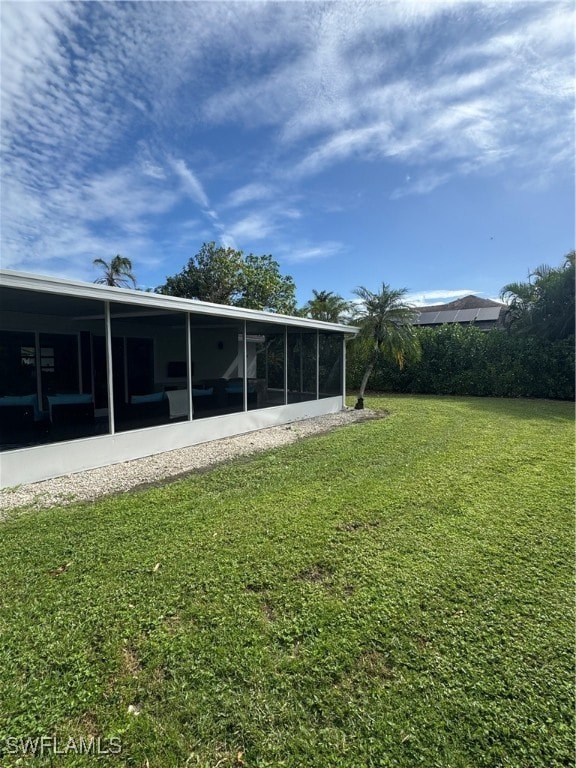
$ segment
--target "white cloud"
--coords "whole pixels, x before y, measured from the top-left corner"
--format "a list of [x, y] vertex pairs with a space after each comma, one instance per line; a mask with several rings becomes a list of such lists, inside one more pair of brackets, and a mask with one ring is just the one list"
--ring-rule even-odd
[[255, 207], [255, 205], [247, 206], [250, 212], [240, 216], [236, 219], [225, 219], [219, 223], [219, 228], [223, 242], [231, 247], [243, 249], [249, 247], [250, 241], [269, 239], [274, 235], [282, 236], [287, 227], [287, 222], [294, 222], [302, 217], [302, 212], [287, 200], [272, 204]]
[[[297, 160], [288, 164], [290, 177], [318, 174], [333, 165], [351, 158], [400, 160], [429, 168], [422, 182], [398, 191], [397, 195], [428, 192], [453, 177], [501, 167], [504, 160], [521, 170], [528, 163], [548, 172], [552, 162], [558, 169], [574, 148], [569, 131], [559, 132], [554, 126], [571, 123], [573, 81], [572, 62], [574, 12], [567, 3], [521, 5], [487, 4], [475, 7], [476, 27], [465, 27], [456, 46], [431, 48], [427, 43], [438, 31], [427, 25], [438, 16], [447, 32], [463, 22], [466, 3], [378, 4], [367, 6], [334, 3], [328, 10], [307, 16], [309, 23], [296, 46], [295, 55], [272, 68], [268, 74], [214, 93], [205, 103], [204, 114], [210, 121], [242, 120], [249, 126], [277, 126], [286, 148]], [[394, 35], [399, 28], [403, 34], [403, 48], [394, 44]], [[425, 65], [416, 58], [420, 48], [428, 58]], [[302, 144], [304, 139], [313, 140], [312, 146]]]
[[437, 290], [410, 293], [406, 295], [406, 301], [411, 304], [418, 306], [434, 305], [440, 303], [447, 303], [452, 300], [469, 295], [481, 295], [482, 292], [477, 291], [473, 289], [439, 289]]
[[316, 173], [325, 167], [337, 161], [346, 159], [352, 155], [368, 152], [385, 136], [389, 135], [391, 128], [389, 124], [384, 123], [378, 125], [346, 130], [338, 133], [308, 155], [292, 170], [291, 175], [300, 176]]
[[343, 251], [343, 245], [335, 241], [326, 241], [311, 245], [297, 245], [293, 248], [287, 249], [283, 255], [283, 259], [288, 262], [295, 263], [314, 261], [325, 259], [335, 256]]
[[[426, 194], [455, 176], [494, 172], [505, 164], [540, 182], [573, 166], [573, 7], [567, 3], [465, 3], [447, 2], [363, 3], [1, 3], [2, 30], [2, 250], [4, 262], [17, 265], [109, 255], [110, 243], [120, 241], [151, 259], [155, 221], [190, 200], [183, 216], [206, 219], [193, 230], [209, 239], [217, 232], [229, 244], [285, 236], [287, 224], [309, 213], [300, 200], [311, 193], [302, 182], [348, 160], [402, 162], [406, 182], [391, 195]], [[211, 129], [231, 124], [246, 134], [258, 129], [258, 146], [249, 158], [229, 153], [223, 158], [209, 145]], [[295, 234], [291, 259], [296, 262], [325, 258], [338, 252], [339, 244], [331, 241], [312, 246]], [[174, 243], [186, 235], [175, 225]]]
[[187, 166], [185, 161], [181, 159], [176, 159], [171, 157], [168, 161], [170, 166], [179, 178], [183, 189], [190, 198], [205, 209], [209, 208], [209, 203], [208, 198], [201, 183], [195, 174]]
[[37, 92], [47, 87], [52, 72], [59, 69], [65, 71], [67, 67], [66, 58], [59, 45], [58, 34], [75, 16], [76, 10], [72, 4], [56, 3], [44, 3], [40, 4], [3, 2], [0, 7], [2, 63], [1, 93], [3, 121], [9, 122], [19, 118], [26, 94]]
[[223, 208], [232, 208], [244, 206], [254, 202], [268, 199], [274, 195], [274, 189], [268, 184], [254, 182], [243, 186], [235, 190], [228, 195], [223, 204]]
[[449, 172], [441, 173], [432, 173], [426, 173], [414, 180], [410, 176], [407, 180], [405, 184], [395, 189], [391, 194], [391, 199], [399, 199], [408, 195], [415, 194], [427, 194], [443, 184], [452, 176]]
[[[7, 268], [43, 271], [52, 261], [64, 258], [89, 265], [93, 257], [110, 257], [110, 251], [121, 252], [124, 243], [124, 254], [134, 257], [137, 253], [140, 263], [152, 258], [149, 230], [154, 226], [154, 219], [169, 210], [177, 200], [175, 193], [164, 187], [156, 180], [140, 175], [135, 167], [127, 166], [85, 179], [76, 183], [66, 182], [59, 187], [36, 194], [14, 182], [6, 186], [2, 199], [3, 215], [3, 244], [2, 265]], [[84, 272], [83, 267], [76, 267], [75, 272]], [[63, 216], [67, 225], [61, 225]]]
[[260, 213], [256, 213], [246, 216], [225, 229], [234, 240], [239, 242], [264, 239], [274, 232], [275, 226], [270, 218]]

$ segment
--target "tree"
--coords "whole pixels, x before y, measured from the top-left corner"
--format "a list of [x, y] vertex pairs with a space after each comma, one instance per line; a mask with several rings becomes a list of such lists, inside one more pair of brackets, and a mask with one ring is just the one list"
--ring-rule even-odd
[[556, 268], [545, 265], [538, 266], [529, 276], [528, 282], [516, 282], [507, 284], [502, 288], [501, 297], [510, 303], [505, 318], [505, 323], [510, 331], [523, 335], [533, 335], [548, 341], [563, 339], [575, 334], [575, 272], [576, 252], [572, 251], [565, 256], [563, 264]]
[[308, 317], [317, 320], [336, 323], [341, 323], [351, 311], [353, 306], [352, 303], [345, 300], [341, 296], [328, 291], [317, 291], [313, 289], [313, 298], [308, 301], [304, 306], [301, 311], [302, 316]]
[[417, 360], [420, 355], [420, 344], [413, 324], [417, 313], [404, 299], [408, 289], [392, 289], [387, 283], [382, 283], [381, 291], [374, 293], [362, 286], [353, 291], [362, 300], [356, 312], [354, 321], [360, 328], [358, 341], [366, 350], [366, 367], [361, 381], [356, 409], [363, 408], [364, 393], [369, 379], [379, 358], [397, 364], [401, 370], [407, 360]]
[[104, 270], [104, 274], [94, 281], [97, 284], [102, 284], [115, 287], [129, 287], [129, 285], [136, 286], [136, 279], [132, 272], [132, 264], [130, 259], [121, 255], [117, 255], [108, 262], [103, 259], [99, 258], [93, 260], [93, 265], [100, 267]]
[[296, 308], [295, 295], [295, 285], [291, 276], [282, 276], [279, 271], [279, 264], [269, 255], [256, 256], [252, 253], [245, 257], [240, 281], [241, 291], [240, 296], [236, 302], [237, 306], [253, 309], [273, 311], [285, 314], [293, 314]]
[[270, 255], [256, 256], [252, 254], [245, 256], [242, 251], [218, 246], [213, 242], [203, 244], [199, 252], [189, 260], [180, 273], [167, 278], [166, 283], [155, 290], [159, 293], [204, 301], [290, 314], [295, 310], [295, 285], [291, 277], [280, 275], [279, 265]]

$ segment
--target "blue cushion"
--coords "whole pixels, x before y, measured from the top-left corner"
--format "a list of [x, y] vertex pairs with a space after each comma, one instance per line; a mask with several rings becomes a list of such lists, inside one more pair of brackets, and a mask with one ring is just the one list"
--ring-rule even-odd
[[[225, 388], [225, 392], [232, 394], [243, 394], [243, 380], [229, 380]], [[248, 381], [247, 393], [252, 393], [256, 392], [256, 387], [255, 383]]]
[[131, 404], [148, 403], [156, 402], [160, 402], [166, 399], [166, 394], [163, 392], [159, 392], [157, 393], [152, 393], [144, 395], [135, 395], [131, 396], [130, 401]]
[[194, 388], [193, 386], [192, 391], [192, 395], [195, 396], [203, 396], [212, 395], [213, 393], [213, 388]]
[[31, 404], [33, 405], [37, 404], [37, 397], [34, 393], [33, 395], [17, 396], [6, 396], [0, 397], [0, 405], [27, 405]]
[[89, 404], [93, 402], [93, 396], [90, 394], [70, 393], [68, 394], [59, 394], [48, 396], [47, 400], [50, 406], [55, 405], [84, 404]]
[[39, 420], [39, 412], [37, 396], [35, 393], [31, 395], [17, 396], [8, 396], [0, 397], [0, 406], [22, 405], [20, 406], [32, 405], [34, 409], [34, 416], [35, 420]]

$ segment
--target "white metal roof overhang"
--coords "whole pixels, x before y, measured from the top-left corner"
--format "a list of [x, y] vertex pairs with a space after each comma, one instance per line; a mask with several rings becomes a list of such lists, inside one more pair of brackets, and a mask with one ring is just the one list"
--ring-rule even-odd
[[344, 333], [354, 336], [359, 331], [358, 327], [318, 321], [310, 319], [217, 304], [139, 291], [134, 289], [119, 288], [21, 272], [0, 269], [0, 286], [28, 291], [42, 292], [51, 294], [133, 305], [176, 312], [186, 312], [251, 321], [264, 322]]

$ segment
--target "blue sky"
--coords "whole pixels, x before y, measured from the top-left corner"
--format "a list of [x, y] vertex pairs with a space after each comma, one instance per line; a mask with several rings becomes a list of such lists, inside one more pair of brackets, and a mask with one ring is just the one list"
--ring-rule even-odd
[[330, 290], [349, 298], [358, 284], [376, 290], [382, 281], [408, 289], [414, 303], [440, 303], [471, 292], [494, 299], [506, 282], [525, 279], [529, 270], [543, 263], [557, 265], [574, 245], [574, 14], [572, 2], [460, 2], [456, 0], [417, 2], [122, 2], [2, 2], [1, 64], [2, 150], [1, 267], [91, 281], [97, 276], [91, 260], [121, 254], [131, 258], [140, 287], [154, 287], [179, 270], [209, 240], [258, 254], [271, 254], [296, 282], [300, 304], [315, 290]]

